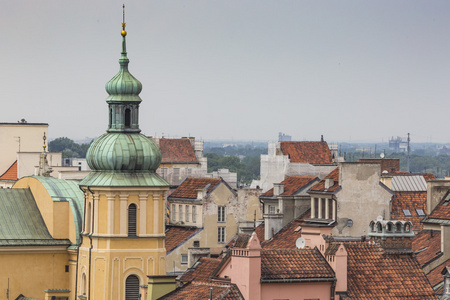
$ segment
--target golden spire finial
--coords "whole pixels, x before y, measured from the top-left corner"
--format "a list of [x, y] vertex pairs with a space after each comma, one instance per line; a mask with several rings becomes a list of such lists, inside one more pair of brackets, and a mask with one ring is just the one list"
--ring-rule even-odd
[[123, 3], [123, 16], [122, 29], [121, 34], [124, 38], [127, 34], [127, 33], [125, 29], [126, 24], [125, 21], [125, 6]]

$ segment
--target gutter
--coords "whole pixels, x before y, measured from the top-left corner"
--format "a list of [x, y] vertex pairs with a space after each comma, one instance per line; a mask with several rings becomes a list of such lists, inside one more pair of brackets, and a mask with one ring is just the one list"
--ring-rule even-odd
[[[92, 234], [89, 234], [90, 243], [89, 254], [89, 269], [88, 292], [88, 299], [92, 299], [90, 297], [91, 276], [91, 259], [92, 261], [91, 254], [93, 246], [92, 239]], [[92, 222], [90, 227], [92, 230], [93, 232], [94, 224], [95, 208], [94, 193], [90, 188], [88, 185], [87, 188], [92, 195], [93, 202], [92, 207]]]

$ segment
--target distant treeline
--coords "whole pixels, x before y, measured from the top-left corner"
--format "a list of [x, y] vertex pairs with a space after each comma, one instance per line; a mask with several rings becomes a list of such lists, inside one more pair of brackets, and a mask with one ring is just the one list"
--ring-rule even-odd
[[49, 142], [49, 151], [56, 152], [62, 152], [63, 158], [86, 158], [86, 153], [90, 145], [91, 144], [79, 144], [70, 139], [66, 137], [61, 137], [56, 139]]

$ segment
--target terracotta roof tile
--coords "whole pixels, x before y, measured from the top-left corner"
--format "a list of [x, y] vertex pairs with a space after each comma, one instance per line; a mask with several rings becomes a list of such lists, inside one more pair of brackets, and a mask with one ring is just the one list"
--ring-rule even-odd
[[289, 156], [290, 162], [293, 163], [299, 163], [322, 164], [332, 164], [333, 162], [331, 152], [326, 142], [319, 142], [303, 141], [301, 142], [280, 142], [281, 152], [282, 150], [283, 154]]
[[9, 180], [16, 181], [18, 178], [17, 163], [17, 159], [0, 177], [0, 180]]
[[261, 250], [261, 281], [268, 280], [290, 280], [310, 278], [334, 278], [335, 273], [316, 247], [315, 249], [276, 250]]
[[284, 249], [297, 249], [296, 244], [296, 240], [301, 237], [301, 233], [300, 226], [305, 224], [304, 218], [310, 218], [310, 210], [304, 213], [300, 218], [292, 220], [270, 239], [266, 241], [262, 244], [263, 249], [267, 250]]
[[210, 292], [212, 287], [213, 295], [212, 300], [242, 300], [244, 299], [242, 295], [236, 285], [224, 283], [225, 284], [215, 283], [195, 282], [191, 282], [180, 288], [178, 288], [174, 291], [162, 297], [158, 298], [159, 300], [166, 299], [192, 300], [205, 299], [210, 299]]
[[[290, 196], [294, 194], [302, 188], [308, 185], [318, 178], [313, 176], [291, 176], [280, 182], [284, 184], [284, 192], [280, 195], [285, 196]], [[273, 195], [273, 188], [261, 195], [261, 197], [272, 197]]]
[[[410, 221], [413, 225], [413, 230], [422, 230], [423, 226], [421, 222], [424, 218], [426, 214], [427, 200], [427, 192], [419, 192], [395, 192], [395, 196], [391, 204], [391, 220], [395, 220]], [[422, 210], [423, 215], [419, 215], [418, 210]]]
[[433, 230], [423, 230], [417, 234], [414, 238], [412, 242], [412, 250], [417, 254], [415, 254], [418, 261], [421, 266], [422, 267], [435, 259], [441, 255], [441, 232]]
[[178, 198], [197, 199], [197, 191], [203, 189], [209, 185], [208, 190], [207, 188], [207, 193], [209, 193], [221, 182], [221, 178], [215, 178], [193, 177], [189, 177], [167, 198]]
[[237, 233], [227, 245], [228, 248], [246, 248], [247, 246], [248, 241], [250, 240], [251, 236], [250, 234], [240, 233], [238, 235]]
[[428, 274], [427, 273], [427, 278], [428, 278], [430, 282], [433, 287], [442, 282], [443, 282], [444, 279], [442, 274], [441, 273], [443, 269], [447, 266], [450, 266], [450, 259], [448, 260], [447, 260], [435, 268]]
[[260, 225], [258, 225], [254, 231], [256, 234], [258, 238], [261, 243], [265, 241], [265, 226], [263, 221]]
[[428, 217], [430, 219], [439, 219], [450, 220], [450, 190], [448, 191], [446, 195], [434, 209]]
[[[339, 187], [339, 168], [336, 168], [323, 179], [318, 183], [311, 188], [310, 191], [313, 192], [332, 192], [336, 191]], [[325, 188], [325, 179], [328, 178], [332, 178], [334, 183], [330, 188], [326, 189]]]
[[395, 172], [400, 170], [400, 159], [394, 158], [396, 159], [389, 159], [385, 158], [381, 159], [371, 158], [367, 158], [369, 159], [359, 159], [360, 162], [373, 162], [380, 163], [381, 171], [381, 172], [386, 171], [390, 173], [391, 172]]
[[345, 245], [348, 255], [348, 299], [437, 299], [437, 298], [427, 278], [421, 269], [417, 261], [413, 255], [393, 255], [385, 254], [382, 248], [378, 243], [370, 244], [367, 242], [346, 242]]
[[162, 156], [161, 164], [170, 163], [198, 163], [194, 150], [189, 139], [171, 139], [161, 138], [159, 141], [159, 145]]
[[168, 253], [175, 249], [178, 246], [201, 230], [200, 228], [175, 226], [166, 225], [166, 230], [165, 235], [166, 233], [165, 244], [166, 250]]
[[200, 282], [209, 282], [211, 281], [210, 277], [214, 270], [220, 265], [221, 259], [217, 258], [211, 258], [203, 257], [190, 268], [181, 276], [180, 281], [183, 282], [189, 282], [193, 281]]

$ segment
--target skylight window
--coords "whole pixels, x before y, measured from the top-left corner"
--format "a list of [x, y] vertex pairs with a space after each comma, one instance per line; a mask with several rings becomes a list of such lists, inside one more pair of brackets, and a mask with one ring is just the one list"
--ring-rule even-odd
[[421, 217], [425, 216], [425, 214], [423, 210], [423, 209], [416, 209], [417, 214]]
[[406, 217], [411, 217], [412, 216], [409, 210], [407, 209], [403, 209], [403, 212]]

